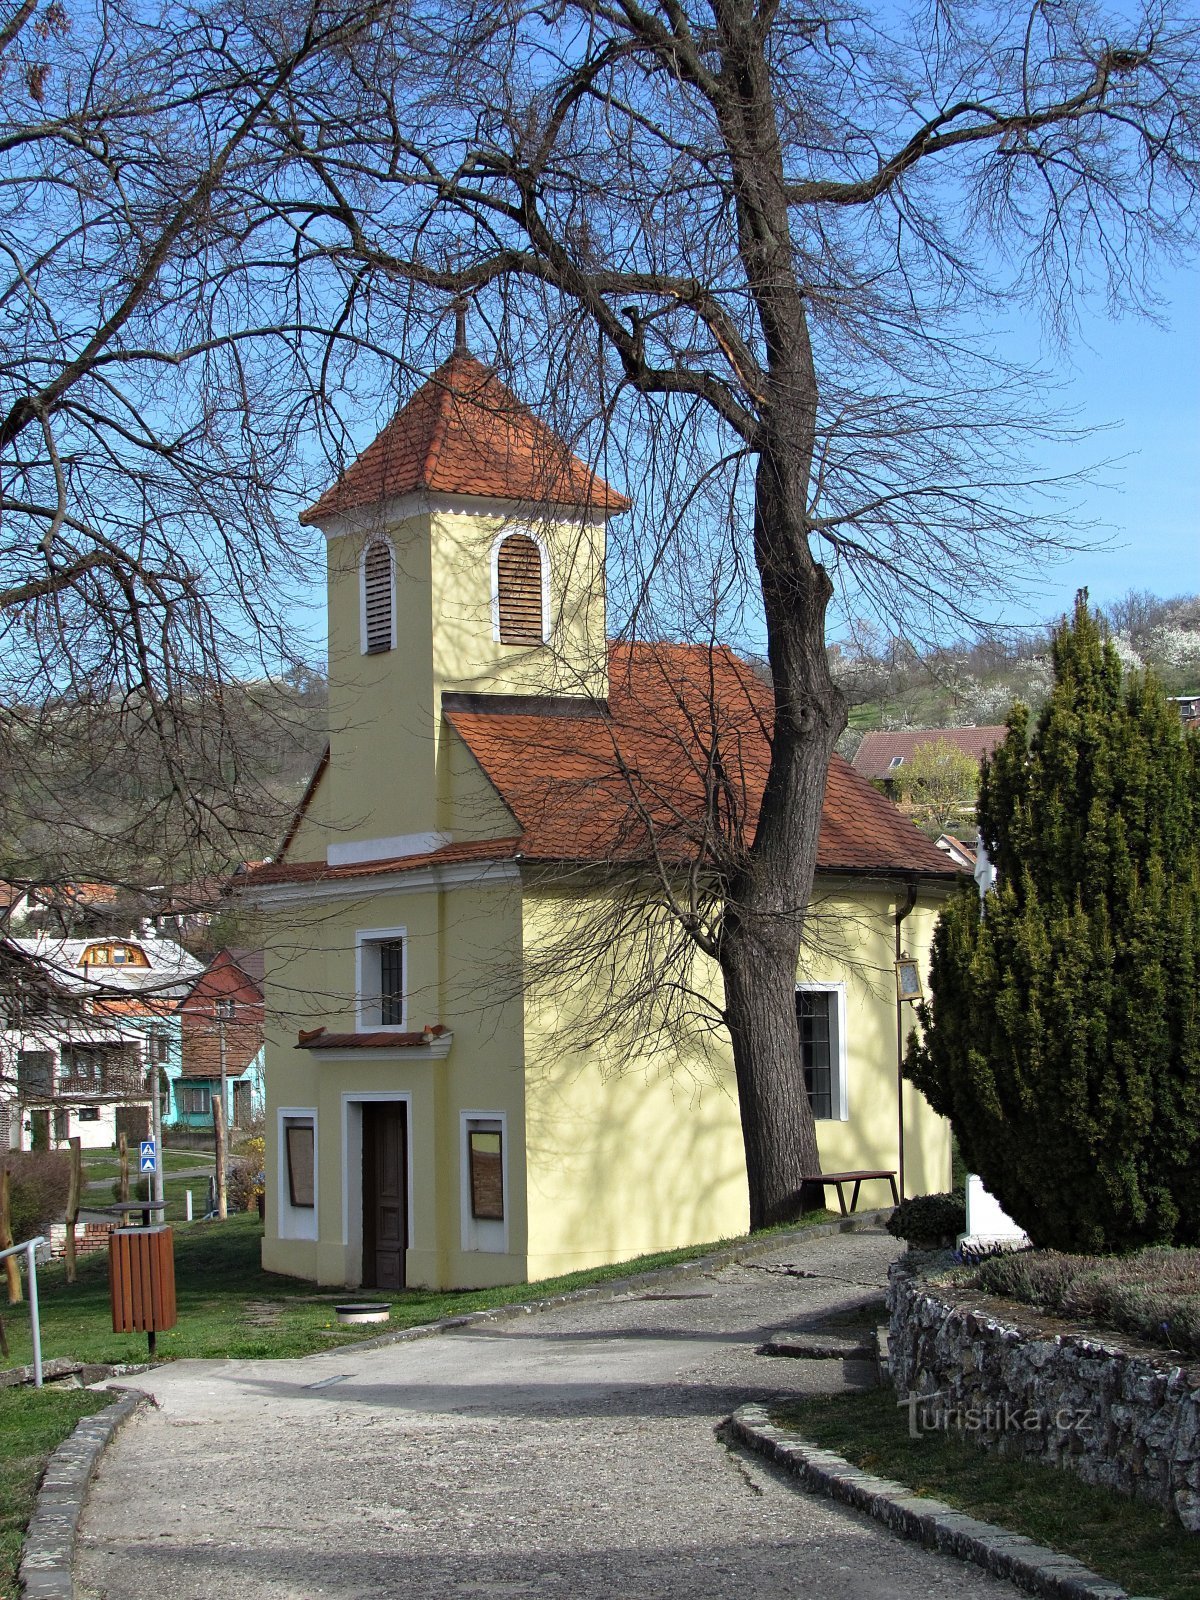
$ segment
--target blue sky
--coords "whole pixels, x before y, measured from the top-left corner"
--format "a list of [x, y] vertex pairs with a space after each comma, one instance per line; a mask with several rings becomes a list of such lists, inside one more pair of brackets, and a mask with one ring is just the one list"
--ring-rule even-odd
[[[1118, 460], [1105, 475], [1106, 485], [1093, 488], [1082, 498], [1081, 519], [1102, 523], [1111, 546], [1078, 554], [1030, 584], [1030, 617], [1046, 617], [1068, 609], [1076, 588], [1086, 585], [1094, 604], [1102, 605], [1136, 588], [1163, 596], [1200, 591], [1200, 269], [1177, 270], [1165, 283], [1164, 327], [1130, 316], [1113, 322], [1100, 311], [1090, 312], [1071, 351], [1053, 361], [1066, 385], [1064, 400], [1078, 407], [1081, 423], [1111, 429], [1081, 448], [1083, 452]], [[1025, 620], [1013, 609], [1006, 619]]]

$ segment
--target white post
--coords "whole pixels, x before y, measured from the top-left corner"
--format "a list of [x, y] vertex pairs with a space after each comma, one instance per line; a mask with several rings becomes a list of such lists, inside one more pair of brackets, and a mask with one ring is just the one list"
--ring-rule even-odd
[[185, 1190], [185, 1220], [190, 1223], [193, 1219], [193, 1198], [191, 1189]]
[[30, 1283], [30, 1323], [33, 1348], [33, 1364], [35, 1387], [43, 1387], [39, 1308], [36, 1272], [36, 1248], [47, 1242], [43, 1236], [37, 1236], [18, 1245], [12, 1245], [0, 1251], [0, 1261], [24, 1253], [27, 1257], [27, 1264]]
[[[160, 1073], [157, 1061], [152, 1060], [150, 1064], [152, 1107], [152, 1137], [155, 1143], [156, 1160], [155, 1169], [150, 1187], [150, 1199], [161, 1202], [164, 1198], [163, 1175], [163, 1159], [160, 1084]], [[165, 1220], [165, 1212], [158, 1210], [152, 1214], [148, 1212], [143, 1215], [147, 1218], [161, 1222]], [[151, 1056], [155, 1052], [151, 1045]]]
[[36, 1248], [42, 1239], [35, 1239], [28, 1242], [26, 1246], [30, 1287], [30, 1319], [33, 1354], [34, 1377], [35, 1387], [39, 1388], [43, 1386], [39, 1307], [36, 1268]]

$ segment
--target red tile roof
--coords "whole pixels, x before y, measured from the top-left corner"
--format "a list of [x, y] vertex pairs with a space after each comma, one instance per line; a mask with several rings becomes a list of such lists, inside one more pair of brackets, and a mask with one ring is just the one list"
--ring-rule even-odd
[[[667, 858], [692, 859], [704, 848], [709, 793], [713, 793], [723, 834], [738, 827], [751, 840], [768, 765], [772, 699], [770, 687], [730, 651], [667, 645], [612, 646], [608, 711], [588, 718], [549, 717], [529, 712], [447, 709], [447, 716], [523, 828], [521, 851], [530, 860], [646, 860], [651, 844]], [[829, 768], [818, 851], [818, 870], [951, 873], [945, 855], [836, 755]]]
[[271, 862], [245, 870], [233, 879], [234, 888], [313, 882], [336, 882], [451, 865], [464, 862], [510, 859], [520, 850], [521, 839], [514, 837], [450, 843], [430, 852], [332, 868], [319, 861], [295, 862]]
[[614, 513], [627, 509], [629, 502], [592, 471], [487, 368], [469, 354], [457, 351], [418, 391], [327, 492], [300, 516], [303, 523], [319, 523], [334, 515], [416, 491], [471, 495], [534, 505], [588, 506]]
[[867, 733], [853, 759], [853, 768], [867, 778], [882, 779], [896, 776], [897, 769], [891, 765], [896, 756], [908, 762], [918, 747], [944, 742], [980, 761], [991, 753], [1007, 734], [1006, 726], [982, 726], [873, 731]]
[[[610, 693], [607, 705], [518, 696], [448, 696], [443, 711], [520, 825], [520, 836], [450, 844], [427, 854], [333, 868], [320, 862], [271, 864], [241, 876], [248, 886], [351, 880], [462, 862], [525, 859], [532, 862], [642, 861], [651, 856], [651, 845], [669, 860], [692, 860], [704, 849], [707, 792], [718, 790], [722, 833], [738, 827], [751, 839], [768, 766], [772, 699], [770, 687], [729, 650], [670, 645], [610, 646]], [[818, 870], [957, 877], [946, 855], [840, 757], [833, 756], [828, 773], [818, 850]]]

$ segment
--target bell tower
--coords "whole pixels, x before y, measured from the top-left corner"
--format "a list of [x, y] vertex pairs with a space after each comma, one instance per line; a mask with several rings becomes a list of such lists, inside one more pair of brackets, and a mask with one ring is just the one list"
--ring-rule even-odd
[[455, 738], [442, 718], [442, 695], [607, 698], [604, 562], [607, 518], [629, 506], [624, 497], [604, 482], [466, 349], [461, 311], [455, 351], [301, 520], [322, 530], [327, 543], [331, 747], [325, 812], [330, 824], [330, 864], [425, 853], [458, 832], [445, 795], [446, 742]]

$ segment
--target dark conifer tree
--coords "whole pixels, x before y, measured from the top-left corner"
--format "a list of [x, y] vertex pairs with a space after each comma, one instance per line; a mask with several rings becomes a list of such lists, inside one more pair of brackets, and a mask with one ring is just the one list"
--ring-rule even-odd
[[1187, 733], [1151, 674], [1123, 685], [1120, 663], [1083, 594], [1053, 640], [1054, 689], [1030, 740], [1027, 709], [1017, 704], [1008, 721], [1008, 736], [983, 771], [978, 826], [999, 876], [981, 911], [974, 885], [964, 887], [940, 917], [931, 960], [931, 1001], [919, 1011], [925, 1037], [911, 1038], [905, 1072], [954, 1126], [966, 1163], [1039, 1245], [1077, 1251], [1123, 1251], [1156, 1242], [1200, 1244], [1200, 739]]

